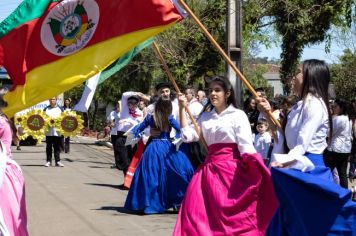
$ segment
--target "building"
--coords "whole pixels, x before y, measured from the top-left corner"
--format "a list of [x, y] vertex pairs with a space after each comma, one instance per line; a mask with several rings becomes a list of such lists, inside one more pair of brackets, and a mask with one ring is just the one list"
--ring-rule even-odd
[[280, 79], [280, 73], [279, 75], [280, 66], [271, 64], [266, 64], [267, 68], [267, 72], [263, 74], [263, 77], [267, 80], [269, 85], [273, 88], [273, 94], [274, 96], [278, 94], [283, 94], [283, 85]]

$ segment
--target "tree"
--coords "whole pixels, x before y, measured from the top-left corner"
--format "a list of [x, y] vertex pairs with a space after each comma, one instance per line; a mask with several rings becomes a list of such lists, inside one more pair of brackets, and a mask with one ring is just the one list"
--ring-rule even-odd
[[330, 42], [331, 36], [330, 29], [332, 25], [339, 27], [350, 27], [352, 19], [352, 10], [355, 5], [354, 0], [272, 0], [268, 1], [258, 0], [246, 0], [244, 8], [246, 14], [244, 23], [246, 24], [245, 28], [252, 30], [249, 34], [251, 39], [259, 39], [259, 36], [263, 38], [259, 41], [266, 44], [271, 42], [260, 34], [267, 27], [273, 26], [280, 36], [282, 41], [281, 68], [281, 78], [286, 90], [290, 89], [289, 80], [294, 74], [298, 65], [301, 54], [305, 46], [322, 42], [325, 40]]
[[341, 57], [340, 55], [340, 63], [332, 66], [331, 69], [332, 77], [332, 81], [335, 87], [335, 92], [337, 97], [350, 101], [355, 98], [356, 84], [356, 52], [349, 49], [346, 49]]

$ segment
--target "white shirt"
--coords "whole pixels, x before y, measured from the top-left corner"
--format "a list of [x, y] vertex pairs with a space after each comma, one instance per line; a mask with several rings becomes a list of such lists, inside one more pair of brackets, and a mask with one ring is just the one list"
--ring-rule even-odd
[[262, 134], [258, 133], [255, 137], [254, 142], [254, 146], [257, 152], [261, 154], [264, 159], [265, 157], [265, 160], [268, 156], [268, 152], [271, 144], [271, 136], [269, 132], [266, 132]]
[[120, 117], [120, 112], [116, 111], [118, 110], [113, 110], [110, 114], [108, 118], [109, 123], [110, 122], [114, 122], [114, 126], [112, 127], [111, 128], [111, 134], [113, 135], [117, 135], [118, 128]]
[[[236, 108], [231, 105], [219, 114], [216, 113], [215, 108], [210, 112], [204, 112], [197, 121], [199, 125], [204, 138], [208, 146], [218, 143], [236, 143], [241, 154], [244, 153], [256, 153], [255, 149], [252, 142], [252, 134], [249, 122], [247, 116], [243, 111]], [[181, 129], [182, 133], [182, 138], [184, 142], [195, 142], [199, 140], [199, 136], [192, 126], [187, 126]]]
[[333, 122], [332, 137], [330, 144], [328, 147], [328, 150], [340, 153], [349, 153], [351, 152], [352, 144], [352, 122], [350, 121], [348, 116], [344, 115], [341, 115], [333, 117], [332, 122]]
[[285, 133], [287, 145], [290, 150], [289, 154], [303, 155], [307, 152], [309, 153], [320, 154], [324, 151], [327, 146], [326, 139], [328, 135], [328, 129], [329, 125], [328, 114], [326, 106], [322, 99], [311, 95], [308, 95], [304, 100], [298, 102], [292, 109], [288, 115], [287, 120], [288, 118], [287, 124], [285, 129]]
[[140, 123], [143, 119], [143, 115], [142, 111], [138, 108], [136, 108], [135, 112], [138, 116], [139, 117], [135, 117], [130, 114], [129, 109], [127, 102], [129, 97], [134, 96], [138, 95], [137, 94], [136, 92], [124, 92], [122, 96], [121, 103], [120, 120], [118, 126], [118, 131], [126, 132], [131, 128]]
[[[61, 108], [57, 106], [53, 108], [51, 106], [47, 106], [49, 107], [45, 108], [45, 112], [48, 116], [52, 118], [56, 118], [60, 116], [62, 112], [62, 110]], [[54, 127], [50, 127], [47, 132], [46, 136], [59, 136], [59, 134]]]
[[188, 107], [192, 114], [195, 119], [197, 119], [199, 115], [202, 111], [203, 109], [203, 105], [195, 98], [194, 98], [189, 102]]

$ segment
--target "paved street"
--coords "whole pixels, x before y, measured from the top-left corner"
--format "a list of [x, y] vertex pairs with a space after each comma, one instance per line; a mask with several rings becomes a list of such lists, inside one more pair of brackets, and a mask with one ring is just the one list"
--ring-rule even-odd
[[13, 149], [13, 156], [22, 167], [26, 181], [27, 206], [30, 236], [84, 236], [149, 235], [171, 235], [177, 215], [172, 213], [161, 215], [136, 215], [128, 213], [123, 207], [128, 192], [117, 188], [123, 181], [123, 173], [111, 168], [113, 160], [112, 150], [106, 147], [94, 145], [94, 140], [88, 139], [80, 139], [80, 143], [71, 143], [71, 153], [61, 155], [64, 168], [54, 167], [45, 168], [45, 142], [35, 146], [24, 146], [20, 152]]
[[95, 236], [132, 235], [171, 235], [177, 214], [151, 215], [139, 215], [129, 214], [123, 207], [128, 192], [117, 188], [123, 181], [123, 173], [111, 168], [113, 160], [113, 153], [108, 147], [93, 145], [93, 140], [81, 139], [79, 143], [71, 143], [71, 154], [60, 154], [65, 168], [53, 167], [45, 168], [45, 142], [35, 146], [24, 146], [21, 151], [16, 151], [13, 146], [14, 159], [22, 166], [26, 181], [26, 194], [30, 236]]

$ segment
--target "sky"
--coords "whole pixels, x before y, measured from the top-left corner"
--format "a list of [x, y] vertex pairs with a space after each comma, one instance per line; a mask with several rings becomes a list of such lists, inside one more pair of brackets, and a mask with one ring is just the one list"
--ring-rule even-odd
[[[333, 63], [338, 61], [338, 56], [342, 55], [342, 49], [333, 44], [332, 43], [330, 53], [325, 53], [325, 47], [324, 43], [319, 45], [315, 45], [306, 48], [303, 52], [301, 60], [312, 59], [319, 59], [324, 60], [329, 63]], [[22, 0], [0, 0], [0, 23], [4, 19], [19, 5]], [[267, 57], [270, 59], [279, 59], [281, 51], [280, 47], [276, 46], [268, 49], [262, 46], [261, 51], [258, 56], [263, 57]]]

